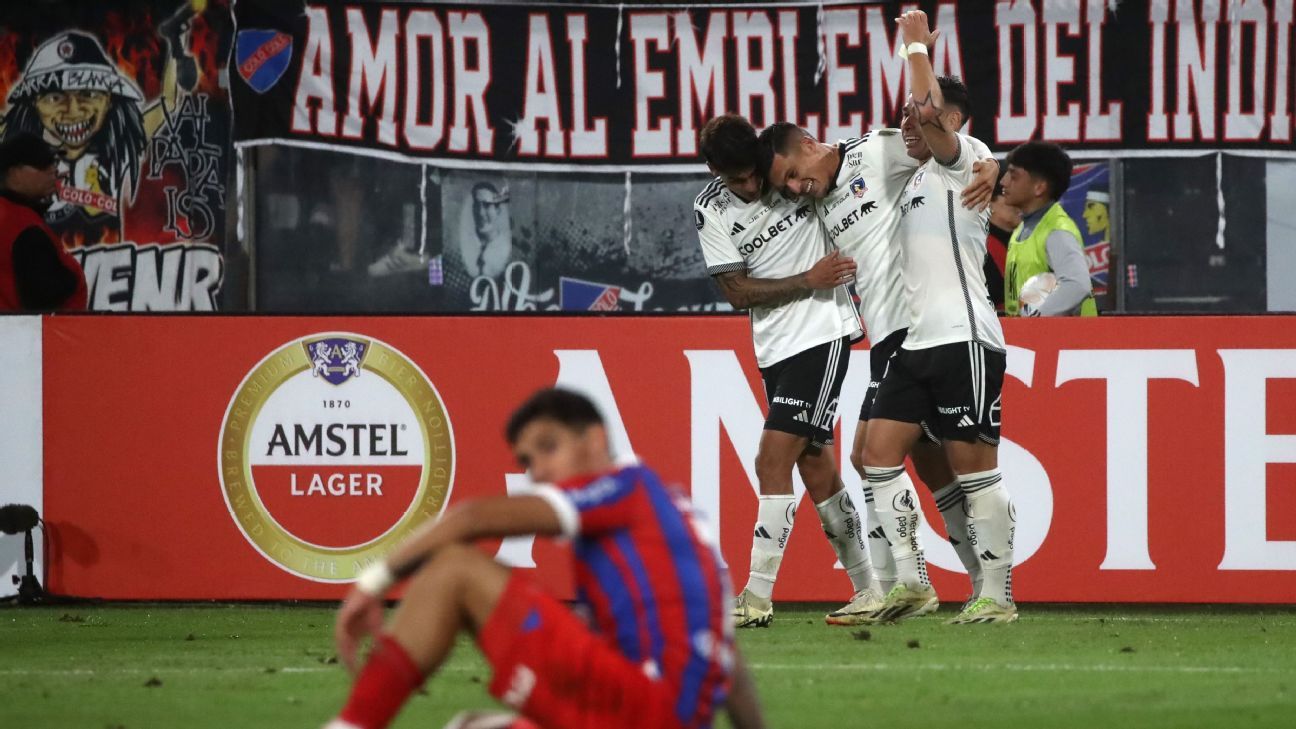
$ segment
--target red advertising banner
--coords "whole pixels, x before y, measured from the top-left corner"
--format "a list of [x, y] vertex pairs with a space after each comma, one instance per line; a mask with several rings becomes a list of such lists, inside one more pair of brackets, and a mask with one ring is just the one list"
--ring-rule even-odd
[[[737, 582], [744, 579], [756, 506], [753, 461], [765, 406], [745, 320], [739, 317], [560, 318], [129, 317], [56, 317], [44, 319], [45, 516], [52, 536], [49, 587], [56, 592], [119, 599], [318, 599], [339, 597], [354, 574], [423, 521], [465, 498], [516, 491], [528, 484], [501, 437], [510, 409], [533, 390], [557, 383], [582, 389], [600, 402], [619, 454], [634, 454], [686, 489], [712, 521]], [[1018, 511], [1015, 590], [1022, 601], [1296, 602], [1296, 321], [1288, 317], [1010, 320], [1001, 466]], [[800, 518], [774, 595], [781, 600], [845, 600], [851, 590], [817, 524]], [[562, 591], [567, 575], [561, 546], [515, 539], [484, 547]], [[924, 493], [932, 578], [945, 600], [962, 600], [967, 588], [933, 505]], [[841, 399], [841, 443], [850, 443], [866, 382], [867, 349], [856, 348]], [[844, 475], [851, 489], [859, 485], [847, 462]]]

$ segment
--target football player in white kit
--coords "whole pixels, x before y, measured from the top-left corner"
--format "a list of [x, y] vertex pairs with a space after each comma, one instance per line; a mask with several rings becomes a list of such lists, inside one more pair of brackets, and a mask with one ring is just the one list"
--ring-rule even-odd
[[745, 118], [730, 114], [711, 119], [700, 133], [700, 150], [715, 178], [695, 200], [694, 218], [708, 270], [734, 309], [749, 309], [755, 355], [764, 381], [768, 412], [755, 464], [759, 490], [757, 521], [754, 525], [749, 580], [737, 599], [734, 614], [737, 627], [766, 627], [773, 619], [772, 590], [792, 528], [796, 505], [792, 479], [795, 466], [815, 504], [826, 535], [856, 590], [850, 604], [826, 617], [836, 623], [838, 614], [858, 612], [857, 599], [878, 603], [871, 588], [872, 574], [862, 519], [841, 482], [832, 445], [837, 402], [847, 367], [851, 342], [862, 336], [859, 318], [846, 288], [855, 274], [855, 263], [829, 245], [811, 205], [765, 189], [756, 171], [756, 132]]
[[[899, 196], [920, 162], [908, 155], [899, 129], [881, 129], [831, 145], [817, 141], [807, 131], [784, 121], [770, 126], [760, 134], [760, 168], [768, 183], [792, 196], [813, 200], [831, 242], [854, 260], [858, 267], [855, 286], [871, 347], [869, 379], [850, 459], [863, 479], [863, 448], [874, 397], [888, 360], [906, 336], [909, 312], [904, 293], [898, 237], [900, 225]], [[939, 443], [920, 439], [909, 453], [920, 479], [929, 487], [945, 522], [950, 541], [969, 574], [974, 596], [980, 584], [980, 564], [968, 538], [963, 494]], [[988, 148], [976, 140], [976, 176], [962, 193], [963, 206], [984, 209], [993, 192], [999, 169]], [[896, 580], [892, 548], [872, 507], [867, 515], [872, 559], [882, 593], [891, 590]], [[934, 611], [939, 602], [933, 597], [917, 614]], [[863, 488], [867, 504], [874, 502], [866, 480]]]
[[874, 619], [894, 620], [909, 616], [926, 604], [932, 594], [917, 530], [917, 495], [903, 465], [905, 456], [925, 430], [941, 439], [967, 503], [969, 536], [982, 566], [981, 590], [951, 623], [1012, 622], [1018, 614], [1012, 598], [1011, 576], [1015, 513], [998, 467], [1001, 389], [1007, 360], [1003, 333], [986, 288], [982, 270], [989, 213], [969, 211], [957, 203], [956, 196], [973, 177], [972, 166], [976, 156], [971, 138], [958, 133], [968, 119], [967, 89], [958, 79], [936, 78], [926, 48], [931, 36], [925, 13], [911, 10], [898, 19], [908, 57], [911, 95], [901, 128], [908, 153], [922, 163], [900, 195], [903, 279], [910, 308], [908, 336], [890, 361], [876, 396], [864, 450], [865, 473], [874, 493], [877, 512], [890, 540], [905, 547], [895, 552], [898, 581]]

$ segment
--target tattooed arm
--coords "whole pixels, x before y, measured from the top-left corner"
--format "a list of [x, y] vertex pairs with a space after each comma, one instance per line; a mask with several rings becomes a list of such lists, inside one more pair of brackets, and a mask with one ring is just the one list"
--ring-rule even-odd
[[816, 262], [809, 270], [797, 275], [775, 279], [750, 278], [743, 269], [717, 273], [714, 277], [727, 301], [736, 309], [748, 309], [755, 306], [775, 307], [809, 295], [815, 290], [830, 289], [850, 282], [854, 276], [856, 265], [850, 257], [835, 251]]
[[[920, 130], [935, 159], [943, 165], [953, 164], [960, 156], [960, 140], [957, 134], [958, 129], [964, 119], [962, 114], [953, 114], [954, 109], [946, 108], [944, 99], [928, 54], [911, 52], [908, 57], [911, 90], [910, 111], [916, 115], [920, 122]], [[906, 45], [917, 42], [928, 46], [933, 35], [929, 28], [926, 14], [920, 11], [909, 11], [897, 19]]]

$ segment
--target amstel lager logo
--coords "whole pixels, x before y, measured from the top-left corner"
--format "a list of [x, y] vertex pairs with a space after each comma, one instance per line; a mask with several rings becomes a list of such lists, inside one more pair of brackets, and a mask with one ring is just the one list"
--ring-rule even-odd
[[249, 542], [271, 562], [298, 576], [324, 582], [352, 582], [363, 568], [384, 555], [422, 523], [437, 516], [447, 502], [454, 478], [453, 432], [441, 398], [424, 373], [399, 351], [377, 340], [348, 333], [324, 333], [287, 343], [257, 364], [238, 387], [226, 411], [219, 443], [220, 480], [229, 510]]

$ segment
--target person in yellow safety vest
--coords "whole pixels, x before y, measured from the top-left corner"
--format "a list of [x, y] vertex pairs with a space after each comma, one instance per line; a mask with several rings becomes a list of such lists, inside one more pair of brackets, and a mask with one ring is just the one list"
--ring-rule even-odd
[[[1093, 297], [1089, 270], [1083, 253], [1083, 240], [1077, 226], [1058, 202], [1071, 183], [1072, 162], [1066, 152], [1056, 144], [1033, 140], [1019, 146], [1008, 155], [1006, 172], [1003, 181], [1003, 202], [1022, 210], [1022, 222], [1016, 227], [1009, 241], [1005, 269], [1005, 310], [1008, 316], [1097, 316], [1097, 308]], [[1056, 287], [1037, 306], [1021, 305], [1022, 286], [1036, 275], [1050, 271], [1056, 278]]]

